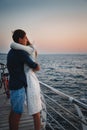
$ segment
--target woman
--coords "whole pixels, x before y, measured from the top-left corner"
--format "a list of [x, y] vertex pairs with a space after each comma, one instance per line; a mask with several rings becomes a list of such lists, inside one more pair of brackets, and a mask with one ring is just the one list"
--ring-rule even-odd
[[[27, 92], [26, 90], [27, 94], [27, 102], [29, 115], [33, 115], [34, 119], [35, 130], [39, 130], [40, 128], [40, 112], [42, 108], [41, 104], [40, 91], [40, 87], [39, 82], [36, 76], [34, 71], [25, 64], [24, 67], [25, 72], [27, 81]], [[27, 52], [31, 58], [32, 60], [36, 61], [37, 53], [33, 45], [28, 41], [28, 46], [23, 46], [25, 45], [18, 44], [14, 42], [15, 43], [12, 43], [10, 47], [14, 49], [23, 50]], [[37, 120], [35, 115], [37, 115], [39, 118], [39, 120]]]

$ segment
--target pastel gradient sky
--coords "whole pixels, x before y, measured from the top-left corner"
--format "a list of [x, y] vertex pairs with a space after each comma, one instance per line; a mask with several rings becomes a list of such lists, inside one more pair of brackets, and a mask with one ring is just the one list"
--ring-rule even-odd
[[6, 53], [9, 51], [12, 40], [11, 35], [12, 37], [12, 32], [16, 29], [23, 29], [26, 31], [27, 35], [31, 42], [33, 42], [36, 46], [39, 53], [87, 53], [87, 0], [3, 0], [0, 4], [0, 52], [4, 52]]

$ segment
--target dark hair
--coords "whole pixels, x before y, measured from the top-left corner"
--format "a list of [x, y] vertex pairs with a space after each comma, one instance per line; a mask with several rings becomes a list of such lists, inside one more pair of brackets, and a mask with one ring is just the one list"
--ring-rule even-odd
[[18, 43], [19, 42], [19, 38], [23, 38], [26, 34], [25, 31], [21, 30], [22, 29], [18, 29], [14, 31], [12, 37], [15, 43], [16, 41]]

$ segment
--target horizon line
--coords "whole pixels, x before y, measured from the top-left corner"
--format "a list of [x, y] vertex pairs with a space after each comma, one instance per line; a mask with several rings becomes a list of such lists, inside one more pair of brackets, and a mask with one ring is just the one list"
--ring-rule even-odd
[[[41, 54], [45, 55], [49, 54], [47, 55], [54, 54], [87, 54], [87, 52], [58, 52], [60, 53], [56, 52], [58, 53], [54, 52], [52, 52], [48, 53], [50, 52], [46, 53], [48, 52], [44, 53], [46, 52], [40, 53], [42, 52], [38, 53], [38, 55], [42, 55]], [[8, 54], [5, 52], [0, 52], [0, 54]]]

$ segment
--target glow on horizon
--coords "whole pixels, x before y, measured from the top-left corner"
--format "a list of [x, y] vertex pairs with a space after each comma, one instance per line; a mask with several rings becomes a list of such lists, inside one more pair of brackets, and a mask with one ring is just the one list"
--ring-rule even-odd
[[[8, 7], [2, 6], [6, 4], [1, 5], [3, 8], [0, 9], [1, 20], [0, 25], [1, 28], [0, 33], [0, 52], [8, 52], [10, 44], [12, 41], [11, 34], [12, 36], [11, 31], [12, 31], [18, 28], [24, 29], [27, 33], [28, 37], [29, 37], [30, 41], [35, 43], [40, 54], [41, 53], [67, 53], [86, 53], [87, 51], [87, 3], [85, 0], [81, 1], [82, 0], [76, 0], [79, 2], [77, 2], [74, 0], [71, 2], [68, 0], [61, 2], [58, 0], [47, 0], [50, 2], [46, 3], [46, 1], [43, 1], [42, 4], [40, 0], [36, 5], [30, 0], [30, 3], [26, 0], [24, 4], [22, 0], [21, 1], [21, 6], [20, 4], [18, 8], [13, 4], [17, 3], [16, 0], [15, 1], [12, 5], [11, 0], [7, 0], [9, 1]], [[11, 2], [11, 8], [10, 5], [9, 5]], [[6, 0], [3, 1], [6, 2]], [[21, 0], [17, 1], [19, 2]], [[41, 3], [40, 4], [40, 5], [37, 4]], [[29, 7], [28, 5], [29, 3]]]

